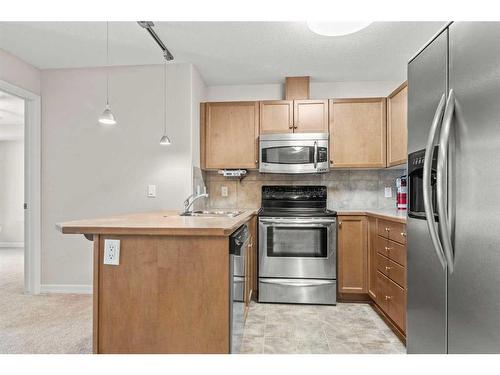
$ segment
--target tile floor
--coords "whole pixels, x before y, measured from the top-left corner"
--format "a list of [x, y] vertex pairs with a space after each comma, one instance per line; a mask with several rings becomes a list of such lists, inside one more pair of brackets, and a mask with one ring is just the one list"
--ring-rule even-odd
[[252, 303], [248, 315], [241, 349], [241, 353], [286, 354], [405, 354], [407, 349], [397, 337], [370, 306], [365, 304], [340, 303], [335, 306], [319, 306]]

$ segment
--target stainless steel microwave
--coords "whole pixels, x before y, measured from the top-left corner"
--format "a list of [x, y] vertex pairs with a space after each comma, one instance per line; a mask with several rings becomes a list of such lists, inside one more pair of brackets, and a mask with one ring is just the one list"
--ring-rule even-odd
[[292, 173], [296, 174], [305, 173], [323, 173], [329, 171], [329, 137], [328, 133], [286, 133], [284, 134], [269, 134], [260, 136], [260, 145], [259, 149], [260, 157], [259, 171], [263, 173]]

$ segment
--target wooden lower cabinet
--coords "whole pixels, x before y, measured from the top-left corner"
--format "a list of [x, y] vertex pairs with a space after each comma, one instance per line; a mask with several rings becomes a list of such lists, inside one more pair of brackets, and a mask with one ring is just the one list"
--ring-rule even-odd
[[246, 224], [248, 224], [250, 235], [249, 243], [246, 250], [245, 269], [245, 296], [244, 301], [247, 309], [252, 299], [256, 299], [258, 281], [257, 266], [257, 229], [256, 218], [255, 216]]
[[367, 293], [367, 218], [364, 216], [339, 216], [338, 219], [338, 288], [339, 293], [358, 294], [363, 294]]
[[373, 217], [368, 217], [368, 293], [370, 297], [375, 301], [377, 297], [377, 284], [377, 265], [376, 261], [377, 253], [376, 241], [377, 237], [377, 219]]
[[368, 269], [371, 270], [375, 269], [375, 289], [374, 293], [370, 295], [383, 314], [392, 322], [401, 335], [405, 336], [406, 328], [406, 299], [407, 281], [406, 258], [407, 254], [406, 247], [406, 224], [379, 219], [376, 219], [376, 229], [370, 231], [369, 243], [374, 245], [374, 251], [370, 253]]

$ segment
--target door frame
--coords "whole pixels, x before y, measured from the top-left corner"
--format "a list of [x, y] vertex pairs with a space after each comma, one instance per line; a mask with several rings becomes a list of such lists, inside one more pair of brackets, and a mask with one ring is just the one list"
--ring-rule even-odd
[[24, 153], [25, 159], [24, 163], [25, 201], [27, 205], [27, 209], [25, 209], [24, 221], [24, 289], [26, 293], [33, 294], [39, 294], [41, 281], [41, 96], [34, 93], [11, 84], [0, 79], [0, 90], [12, 95], [19, 97], [25, 101]]

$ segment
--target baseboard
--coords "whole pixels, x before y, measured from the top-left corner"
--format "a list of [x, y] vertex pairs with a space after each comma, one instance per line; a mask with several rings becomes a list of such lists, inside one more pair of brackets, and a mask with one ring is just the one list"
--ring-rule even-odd
[[0, 248], [23, 248], [24, 246], [24, 242], [0, 242]]
[[92, 294], [93, 290], [92, 285], [85, 285], [63, 284], [42, 284], [40, 287], [40, 293], [44, 293], [79, 294]]

